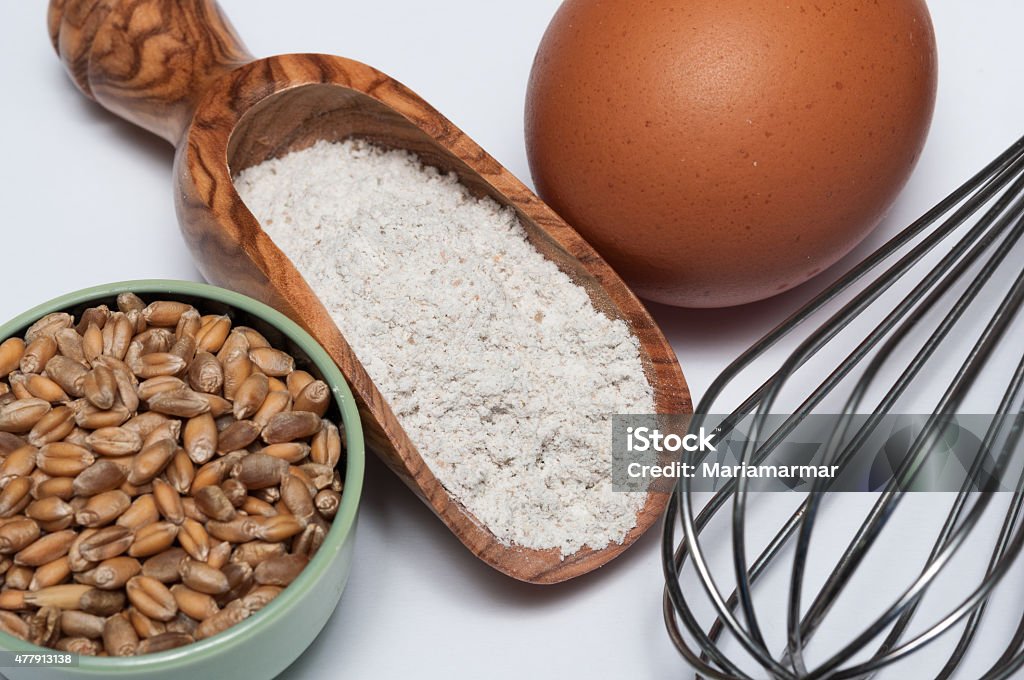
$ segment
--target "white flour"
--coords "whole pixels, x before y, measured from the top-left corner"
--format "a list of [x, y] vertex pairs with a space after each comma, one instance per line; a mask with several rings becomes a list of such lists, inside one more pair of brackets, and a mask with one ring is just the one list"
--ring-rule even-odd
[[644, 494], [611, 491], [611, 413], [654, 413], [653, 392], [643, 373], [637, 342], [623, 322], [612, 320], [595, 310], [585, 292], [526, 242], [525, 233], [514, 213], [487, 199], [474, 199], [456, 179], [421, 165], [416, 156], [350, 141], [342, 143], [322, 143], [246, 170], [234, 181], [241, 196], [272, 239], [292, 260], [325, 305], [439, 481], [504, 543], [539, 549], [558, 548], [567, 556], [585, 545], [596, 548], [623, 541], [644, 501]]

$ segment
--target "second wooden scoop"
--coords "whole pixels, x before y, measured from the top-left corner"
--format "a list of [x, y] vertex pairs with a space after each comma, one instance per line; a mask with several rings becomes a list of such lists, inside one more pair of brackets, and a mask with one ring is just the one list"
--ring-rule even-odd
[[328, 313], [288, 258], [274, 245], [236, 193], [231, 177], [246, 168], [323, 140], [338, 141], [355, 136], [385, 147], [412, 150], [427, 164], [455, 174], [474, 193], [515, 209], [533, 245], [587, 291], [594, 305], [609, 316], [624, 320], [639, 340], [646, 376], [655, 389], [658, 413], [690, 413], [689, 392], [672, 349], [642, 305], [585, 241], [527, 188], [433, 108], [404, 86], [369, 66], [343, 58], [316, 54], [293, 54], [253, 60], [213, 0], [51, 0], [49, 30], [58, 53], [79, 89], [100, 105], [175, 144], [175, 200], [182, 231], [203, 275], [209, 280], [266, 302], [298, 321], [324, 346], [349, 380], [357, 398], [368, 445], [416, 493], [475, 555], [495, 568], [518, 579], [538, 583], [559, 582], [593, 570], [619, 555], [660, 517], [668, 495], [652, 492], [623, 543], [562, 556], [557, 549], [534, 550], [502, 544], [438, 483]]

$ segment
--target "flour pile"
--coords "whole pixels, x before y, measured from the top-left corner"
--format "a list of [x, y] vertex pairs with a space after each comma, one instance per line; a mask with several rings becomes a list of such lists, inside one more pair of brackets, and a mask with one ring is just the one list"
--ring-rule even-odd
[[234, 181], [241, 196], [275, 243], [288, 255], [324, 304], [439, 481], [504, 543], [538, 549], [559, 548], [565, 556], [585, 546], [601, 548], [624, 539], [644, 502], [644, 494], [611, 491], [611, 414], [655, 412], [653, 392], [644, 375], [636, 341], [623, 322], [610, 319], [595, 309], [584, 291], [530, 245], [515, 214], [488, 199], [476, 199], [454, 178], [422, 165], [412, 153], [385, 150], [357, 140], [340, 143], [323, 142], [243, 171]]

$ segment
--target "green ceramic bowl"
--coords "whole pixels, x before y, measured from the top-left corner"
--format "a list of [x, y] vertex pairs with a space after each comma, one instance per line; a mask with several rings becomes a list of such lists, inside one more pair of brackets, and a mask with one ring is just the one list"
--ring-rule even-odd
[[11, 652], [54, 653], [0, 632], [0, 674], [14, 680], [25, 678], [99, 678], [165, 680], [188, 678], [244, 678], [248, 680], [271, 679], [291, 664], [317, 636], [337, 605], [350, 572], [358, 504], [364, 475], [364, 440], [355, 403], [347, 383], [330, 357], [305, 331], [279, 312], [246, 296], [208, 285], [182, 281], [144, 280], [101, 285], [66, 295], [29, 310], [0, 327], [0, 341], [24, 331], [33, 321], [52, 311], [80, 312], [84, 308], [104, 303], [113, 308], [118, 292], [133, 291], [145, 300], [174, 299], [190, 302], [203, 313], [228, 313], [240, 324], [251, 326], [264, 333], [273, 345], [290, 351], [298, 366], [323, 379], [334, 390], [336, 416], [345, 424], [348, 457], [342, 461], [345, 483], [341, 506], [320, 550], [296, 580], [263, 610], [219, 635], [174, 650], [138, 657], [79, 657], [76, 666], [23, 667], [15, 664]]

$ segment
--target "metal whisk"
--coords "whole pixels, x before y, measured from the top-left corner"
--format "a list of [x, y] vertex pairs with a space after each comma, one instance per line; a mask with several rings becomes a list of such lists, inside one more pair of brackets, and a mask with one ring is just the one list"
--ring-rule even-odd
[[[712, 384], [689, 428], [695, 433], [713, 413], [730, 412], [719, 429], [727, 434], [745, 417], [762, 426], [794, 390], [797, 403], [773, 431], [744, 443], [742, 462], [757, 465], [768, 460], [805, 417], [828, 408], [840, 415], [825, 458], [842, 465], [884, 417], [925, 395], [935, 398], [927, 407], [924, 428], [906, 444], [903, 459], [886, 487], [867, 499], [873, 503], [837, 557], [833, 554], [815, 577], [811, 538], [830, 506], [846, 517], [853, 499], [841, 493], [828, 493], [832, 480], [818, 478], [783, 521], [751, 562], [748, 558], [750, 504], [765, 496], [752, 493], [746, 476], [728, 480], [699, 511], [690, 478], [678, 480], [665, 516], [662, 557], [666, 585], [663, 601], [664, 622], [675, 646], [700, 677], [728, 680], [741, 678], [812, 679], [867, 678], [925, 648], [933, 652], [924, 659], [937, 667], [927, 677], [951, 678], [981, 637], [997, 651], [977, 660], [985, 680], [1014, 677], [1024, 665], [1024, 601], [992, 596], [1024, 549], [1024, 475], [1012, 476], [1005, 494], [981, 483], [983, 460], [995, 460], [996, 473], [1010, 470], [1024, 431], [1024, 333], [1016, 325], [1024, 297], [1021, 237], [1024, 233], [1024, 138], [750, 348]], [[821, 631], [840, 597], [872, 557], [881, 561], [879, 584], [891, 583], [895, 556], [878, 551], [879, 539], [908, 495], [907, 486], [936, 449], [951, 418], [967, 408], [994, 416], [961, 488], [927, 500], [943, 503], [933, 526], [917, 526], [914, 531], [932, 544], [915, 562], [912, 574], [880, 612], [848, 617], [840, 623], [853, 630], [825, 653], [812, 654], [810, 642]], [[944, 574], [968, 545], [984, 540], [984, 550], [969, 549], [987, 562], [964, 595], [952, 595]], [[716, 408], [727, 391], [743, 383], [745, 372], [779, 366], [735, 409]], [[781, 575], [786, 600], [774, 607], [755, 607], [756, 585]], [[985, 633], [986, 615], [997, 606], [1010, 609], [1011, 623]], [[731, 532], [729, 568], [715, 570], [710, 559]], [[731, 518], [724, 530], [707, 529], [731, 500]], [[799, 340], [796, 350], [772, 364], [785, 337]], [[996, 522], [978, 538], [986, 512], [995, 513]], [[921, 622], [928, 598], [940, 612]], [[703, 456], [694, 452], [685, 459], [698, 464]], [[926, 677], [897, 672], [893, 677]], [[863, 417], [853, 426], [853, 413]]]

